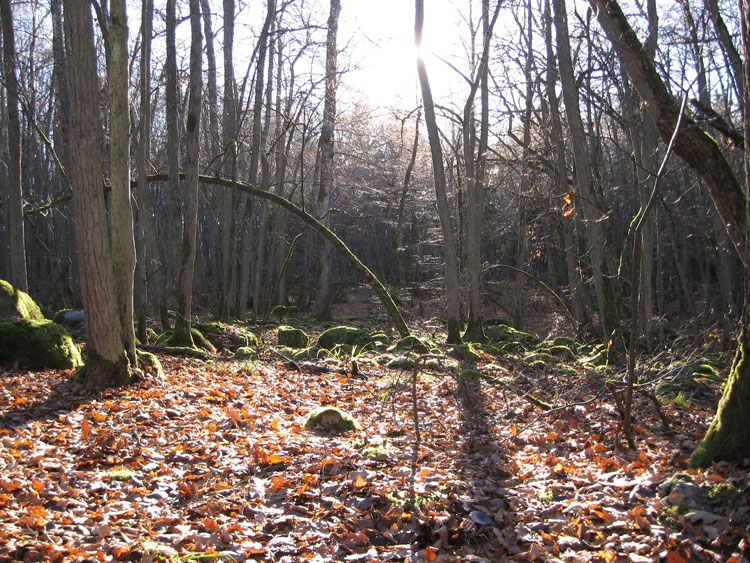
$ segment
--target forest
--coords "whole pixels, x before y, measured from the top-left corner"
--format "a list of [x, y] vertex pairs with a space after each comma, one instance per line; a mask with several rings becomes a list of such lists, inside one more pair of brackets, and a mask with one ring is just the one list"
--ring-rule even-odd
[[376, 4], [354, 0], [0, 0], [0, 561], [587, 561], [619, 562], [750, 561], [750, 150], [744, 141], [750, 133], [750, 0], [587, 0], [384, 0]]

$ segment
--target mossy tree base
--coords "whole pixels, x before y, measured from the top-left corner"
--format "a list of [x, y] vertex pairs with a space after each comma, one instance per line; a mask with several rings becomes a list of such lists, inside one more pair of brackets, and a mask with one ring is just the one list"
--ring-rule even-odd
[[130, 364], [124, 351], [117, 362], [112, 362], [100, 357], [89, 355], [85, 366], [78, 370], [76, 374], [76, 379], [87, 391], [98, 392], [108, 388], [120, 387], [132, 384], [138, 380], [138, 373], [132, 369]]
[[750, 327], [746, 322], [739, 336], [737, 350], [731, 370], [727, 380], [725, 390], [717, 408], [717, 411], [701, 443], [691, 456], [690, 463], [692, 467], [706, 467], [716, 460], [732, 461], [750, 458], [750, 399]]

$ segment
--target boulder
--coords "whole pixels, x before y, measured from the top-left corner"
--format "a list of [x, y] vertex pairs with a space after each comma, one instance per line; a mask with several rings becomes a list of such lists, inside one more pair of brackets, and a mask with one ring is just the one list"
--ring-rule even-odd
[[0, 362], [7, 363], [17, 363], [26, 367], [35, 368], [44, 368], [67, 369], [81, 367], [83, 363], [80, 352], [69, 333], [61, 326], [49, 320], [11, 320], [5, 319], [0, 321]]
[[17, 289], [8, 282], [0, 279], [0, 319], [19, 319], [41, 321], [45, 319], [40, 308], [36, 303], [27, 293]]
[[306, 428], [315, 428], [327, 431], [332, 431], [343, 432], [360, 429], [360, 424], [348, 413], [338, 408], [330, 406], [324, 406], [316, 409], [309, 413], [304, 424]]
[[364, 330], [349, 326], [339, 326], [330, 328], [321, 333], [318, 339], [318, 346], [329, 350], [333, 349], [336, 345], [354, 346], [368, 343], [372, 340], [368, 332]]
[[57, 312], [54, 316], [53, 321], [59, 324], [66, 328], [69, 332], [82, 335], [85, 333], [85, 315], [83, 310], [68, 309], [64, 309]]
[[292, 326], [279, 326], [277, 333], [278, 346], [285, 346], [291, 348], [307, 348], [309, 341], [309, 337], [303, 330], [291, 327]]

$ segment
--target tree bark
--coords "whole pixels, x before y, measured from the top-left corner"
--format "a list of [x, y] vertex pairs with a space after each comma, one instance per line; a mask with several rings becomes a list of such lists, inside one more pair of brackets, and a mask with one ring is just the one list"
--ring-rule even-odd
[[190, 346], [194, 346], [191, 330], [191, 312], [197, 241], [198, 215], [198, 193], [199, 153], [202, 83], [202, 42], [199, 0], [190, 0], [190, 16], [191, 38], [189, 96], [186, 120], [186, 143], [185, 160], [186, 180], [184, 186], [184, 221], [177, 292], [177, 311], [173, 344]]
[[[237, 120], [237, 100], [233, 57], [235, 6], [234, 0], [223, 0], [224, 40], [224, 71], [223, 120], [222, 129], [224, 152], [224, 176], [236, 180], [237, 169], [238, 147], [236, 138]], [[229, 320], [235, 309], [236, 295], [236, 224], [234, 217], [237, 203], [236, 190], [227, 190], [222, 199], [220, 218], [220, 227], [222, 258], [222, 289], [220, 307], [220, 317], [224, 320]]]
[[128, 57], [128, 34], [126, 4], [125, 0], [111, 0], [111, 22], [110, 31], [111, 55], [110, 88], [111, 154], [112, 216], [112, 252], [115, 272], [115, 290], [119, 312], [124, 347], [131, 365], [137, 366], [134, 324], [134, 299], [133, 295], [135, 262], [136, 262], [133, 215], [131, 205], [130, 160], [130, 128], [128, 94], [129, 90]]
[[[328, 24], [328, 32], [326, 44], [326, 61], [325, 92], [323, 116], [319, 143], [320, 157], [320, 182], [317, 197], [317, 207], [321, 220], [327, 228], [330, 224], [329, 212], [331, 195], [334, 181], [334, 165], [335, 143], [334, 131], [336, 115], [336, 97], [338, 80], [337, 73], [337, 42], [338, 20], [341, 7], [340, 0], [331, 0]], [[331, 318], [331, 307], [333, 299], [331, 288], [331, 250], [328, 242], [322, 239], [319, 251], [320, 271], [318, 281], [315, 304], [315, 315], [320, 320], [327, 320]]]
[[[438, 212], [442, 230], [445, 259], [446, 292], [447, 304], [447, 342], [456, 344], [461, 342], [460, 330], [461, 326], [458, 286], [458, 278], [456, 244], [450, 217], [447, 195], [447, 185], [443, 159], [443, 155], [430, 84], [423, 56], [417, 55], [417, 70], [422, 94], [425, 117], [432, 159], [434, 180]], [[421, 46], [424, 17], [424, 0], [415, 0], [415, 43], [418, 50]]]
[[9, 201], [10, 250], [11, 258], [11, 281], [13, 286], [22, 291], [28, 291], [23, 209], [22, 164], [22, 148], [19, 109], [19, 100], [18, 81], [16, 71], [16, 53], [11, 0], [1, 0], [0, 5], [0, 20], [2, 24], [3, 46], [3, 76], [7, 95], [8, 135], [8, 179], [10, 196]]
[[76, 219], [77, 239], [86, 327], [86, 364], [82, 372], [84, 386], [93, 390], [130, 383], [133, 377], [123, 342], [121, 326], [114, 286], [114, 279], [103, 192], [102, 149], [99, 115], [99, 82], [96, 69], [92, 19], [89, 4], [78, 0], [64, 0], [64, 22], [68, 60], [77, 62], [69, 67], [72, 109], [71, 116], [71, 146], [73, 158], [71, 177], [75, 190], [73, 200]]

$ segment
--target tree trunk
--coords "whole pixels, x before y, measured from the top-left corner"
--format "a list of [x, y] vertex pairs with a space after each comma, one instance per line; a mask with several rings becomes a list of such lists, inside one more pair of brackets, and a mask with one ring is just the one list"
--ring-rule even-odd
[[[178, 109], [178, 101], [179, 97], [177, 77], [176, 44], [176, 0], [166, 0], [166, 59], [165, 63], [166, 85], [166, 114], [168, 147], [167, 154], [168, 169], [169, 173], [167, 206], [168, 226], [164, 256], [166, 261], [167, 282], [170, 286], [166, 294], [170, 296], [170, 301], [174, 297], [176, 288], [174, 284], [178, 276], [178, 267], [180, 259], [178, 250], [181, 246], [183, 224], [181, 198], [179, 186], [180, 139]], [[170, 326], [163, 326], [164, 331]]]
[[22, 291], [28, 291], [23, 209], [22, 170], [22, 146], [20, 129], [18, 81], [16, 71], [16, 55], [11, 0], [0, 0], [0, 20], [2, 24], [3, 46], [3, 74], [7, 95], [8, 133], [8, 180], [10, 196], [9, 201], [10, 252], [11, 258], [11, 281], [13, 286]]
[[[552, 142], [554, 146], [557, 196], [563, 203], [565, 197], [571, 198], [569, 206], [574, 206], [574, 201], [569, 192], [568, 175], [562, 124], [559, 108], [559, 103], [556, 91], [556, 72], [551, 30], [552, 24], [549, 0], [544, 3], [545, 19], [545, 38], [547, 61], [546, 84], [546, 91], [550, 107], [551, 132]], [[585, 302], [578, 263], [577, 248], [574, 226], [576, 208], [572, 207], [561, 213], [561, 228], [563, 236], [564, 251], [572, 313], [579, 326], [587, 321]]]
[[[233, 51], [235, 8], [235, 0], [224, 0], [223, 7], [224, 37], [224, 74], [223, 117], [224, 175], [232, 180], [236, 179], [237, 169], [238, 146], [236, 138], [237, 116], [236, 88], [233, 67]], [[220, 226], [222, 258], [222, 287], [220, 307], [220, 317], [226, 321], [232, 316], [236, 299], [236, 230], [235, 211], [238, 202], [235, 190], [228, 190], [223, 194], [220, 215]]]
[[191, 37], [189, 99], [186, 120], [186, 145], [185, 162], [186, 178], [184, 192], [184, 221], [177, 292], [177, 311], [175, 323], [174, 343], [190, 346], [194, 345], [191, 333], [191, 312], [197, 240], [198, 214], [198, 189], [200, 122], [202, 86], [202, 42], [199, 0], [190, 0], [190, 17]]
[[82, 373], [85, 387], [95, 390], [130, 383], [133, 377], [123, 342], [121, 326], [114, 286], [114, 277], [102, 186], [102, 148], [99, 115], [99, 82], [96, 70], [93, 29], [89, 4], [78, 0], [64, 0], [64, 21], [68, 61], [76, 61], [69, 69], [72, 108], [71, 117], [71, 146], [73, 158], [71, 176], [75, 191], [73, 199], [76, 219], [77, 239], [86, 327], [86, 349], [87, 361]]
[[[460, 330], [461, 326], [458, 287], [458, 279], [456, 245], [450, 215], [447, 197], [447, 185], [443, 159], [443, 155], [435, 113], [433, 98], [424, 60], [419, 54], [417, 60], [417, 70], [422, 93], [424, 110], [432, 161], [437, 204], [442, 231], [445, 257], [445, 267], [447, 310], [447, 342], [456, 344], [461, 342]], [[415, 0], [415, 43], [419, 51], [422, 43], [422, 33], [424, 18], [424, 0]]]
[[[269, 32], [275, 13], [275, 0], [267, 0], [267, 6], [266, 17], [258, 41], [258, 57], [256, 65], [256, 74], [254, 96], [252, 135], [248, 182], [252, 187], [257, 187], [258, 172], [262, 148], [261, 144], [262, 108], [264, 98], [265, 66]], [[237, 303], [237, 315], [241, 320], [245, 317], [250, 291], [250, 268], [253, 257], [252, 230], [252, 218], [254, 210], [254, 200], [250, 198], [245, 198], [244, 216], [241, 226], [241, 245], [239, 287]]]
[[117, 273], [114, 286], [119, 310], [123, 342], [129, 360], [132, 366], [137, 366], [135, 338], [133, 319], [133, 299], [135, 260], [136, 262], [133, 217], [131, 205], [130, 168], [130, 128], [128, 94], [129, 90], [128, 57], [128, 34], [126, 5], [125, 0], [111, 0], [111, 19], [110, 36], [111, 46], [110, 103], [111, 139], [112, 229], [112, 244], [113, 266]]
[[593, 203], [595, 199], [592, 181], [592, 174], [587, 144], [580, 113], [578, 93], [571, 56], [565, 0], [553, 0], [556, 30], [558, 63], [564, 103], [571, 133], [578, 189], [581, 196], [583, 215], [586, 226], [588, 243], [591, 249], [591, 265], [603, 339], [607, 343], [613, 330], [619, 327], [618, 313], [614, 304], [614, 296], [608, 276], [608, 269], [604, 254], [605, 234], [599, 219], [599, 212]]
[[[330, 223], [329, 211], [331, 194], [334, 181], [334, 164], [335, 144], [334, 131], [336, 114], [337, 72], [337, 42], [338, 20], [341, 7], [340, 0], [331, 0], [326, 47], [326, 66], [324, 107], [319, 146], [320, 154], [320, 183], [317, 198], [317, 207], [323, 223], [327, 228]], [[331, 318], [331, 307], [333, 299], [331, 288], [331, 248], [327, 241], [321, 240], [319, 261], [320, 267], [315, 305], [315, 315], [320, 320], [327, 320]]]
[[[747, 251], [750, 246], [750, 231], [747, 227], [749, 208], [745, 192], [732, 168], [714, 141], [690, 119], [685, 117], [683, 126], [675, 141], [675, 152], [697, 170], [707, 185], [715, 206], [724, 221], [727, 231], [745, 266], [745, 300], [736, 355], [715, 416], [703, 440], [691, 457], [691, 464], [695, 466], [708, 466], [712, 461], [727, 460], [738, 460], [750, 457], [750, 426], [746, 423], [750, 416], [750, 257]], [[645, 55], [641, 44], [615, 0], [589, 0], [597, 14], [600, 23], [657, 124], [658, 129], [663, 139], [669, 139], [679, 117], [679, 104], [669, 93], [653, 64]], [[745, 60], [750, 56], [750, 0], [742, 0], [741, 6], [743, 13], [742, 41]], [[750, 181], [750, 145], [746, 144], [744, 158], [746, 181]], [[744, 105], [746, 116], [750, 100], [748, 96], [750, 73], [745, 73]], [[750, 122], [744, 120], [744, 131], [746, 138], [750, 138]]]

